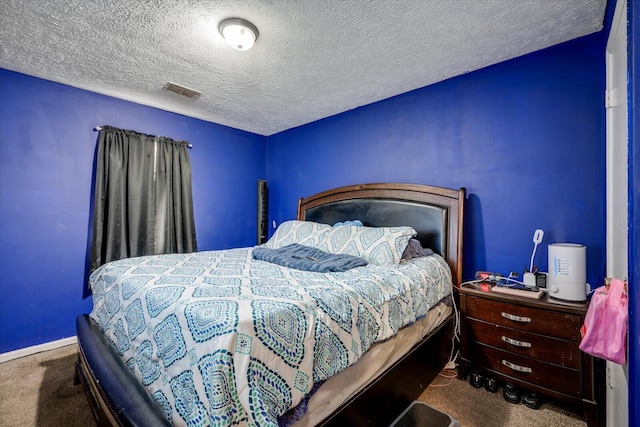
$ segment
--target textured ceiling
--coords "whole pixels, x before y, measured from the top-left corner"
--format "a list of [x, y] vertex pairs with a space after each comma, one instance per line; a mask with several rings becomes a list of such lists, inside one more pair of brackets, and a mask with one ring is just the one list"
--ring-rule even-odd
[[[607, 0], [212, 0], [208, 1], [188, 0], [1, 0], [0, 5], [0, 67], [264, 135], [269, 135], [405, 92], [601, 30]], [[219, 22], [230, 17], [242, 17], [256, 25], [261, 35], [253, 49], [243, 52], [230, 49], [217, 31]], [[192, 101], [161, 89], [169, 81], [202, 91], [201, 97]]]

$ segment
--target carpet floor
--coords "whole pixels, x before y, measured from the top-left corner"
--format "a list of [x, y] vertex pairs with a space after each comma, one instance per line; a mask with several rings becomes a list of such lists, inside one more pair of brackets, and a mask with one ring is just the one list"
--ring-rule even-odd
[[77, 360], [77, 345], [72, 345], [16, 359], [0, 364], [0, 426], [14, 427], [45, 426], [86, 427], [95, 425], [89, 405], [81, 385], [74, 386], [75, 361]]
[[[73, 384], [77, 347], [72, 345], [10, 361], [0, 364], [0, 426], [14, 427], [47, 426], [82, 427], [95, 426], [82, 386]], [[504, 401], [501, 393], [490, 393], [482, 389], [474, 389], [466, 381], [438, 377], [430, 387], [420, 396], [420, 400], [454, 417], [465, 427], [480, 427], [493, 426], [514, 427], [557, 426], [569, 427], [586, 425], [578, 415], [550, 403], [544, 403], [540, 409], [533, 410], [521, 404], [515, 405]]]
[[523, 404], [513, 404], [505, 401], [502, 395], [502, 388], [496, 393], [491, 393], [482, 388], [477, 389], [471, 386], [468, 381], [444, 378], [439, 375], [422, 394], [419, 399], [432, 407], [450, 415], [459, 421], [462, 427], [545, 427], [552, 426], [575, 427], [582, 427], [587, 426], [580, 415], [564, 407], [560, 406], [555, 402], [544, 401], [538, 410], [529, 408]]

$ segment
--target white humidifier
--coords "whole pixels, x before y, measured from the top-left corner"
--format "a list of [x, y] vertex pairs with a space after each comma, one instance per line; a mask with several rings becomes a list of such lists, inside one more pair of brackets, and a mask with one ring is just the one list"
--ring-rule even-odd
[[550, 297], [570, 301], [586, 301], [586, 248], [584, 245], [568, 243], [556, 243], [548, 246], [548, 271], [547, 286]]

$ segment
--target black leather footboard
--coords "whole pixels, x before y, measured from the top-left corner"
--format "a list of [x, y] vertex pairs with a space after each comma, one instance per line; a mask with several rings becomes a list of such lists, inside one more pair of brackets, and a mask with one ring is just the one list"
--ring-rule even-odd
[[[76, 378], [82, 383], [98, 426], [168, 426], [169, 424], [144, 389], [111, 347], [95, 322], [86, 315], [79, 315], [77, 319], [77, 333], [79, 349], [79, 357], [76, 367]], [[414, 400], [418, 397], [440, 371], [448, 360], [453, 332], [453, 315], [426, 337], [391, 368], [321, 424], [328, 426], [386, 426]]]
[[169, 424], [153, 401], [111, 347], [97, 325], [87, 314], [77, 317], [76, 324], [79, 349], [79, 357], [76, 367], [76, 378], [82, 382], [86, 394], [98, 426], [168, 426]]

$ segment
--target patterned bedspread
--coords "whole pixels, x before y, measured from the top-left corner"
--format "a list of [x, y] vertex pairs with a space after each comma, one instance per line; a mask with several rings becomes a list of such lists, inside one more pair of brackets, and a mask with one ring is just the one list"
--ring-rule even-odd
[[113, 262], [97, 269], [91, 276], [94, 306], [91, 316], [99, 325], [125, 362], [174, 425], [206, 426], [239, 425], [276, 426], [278, 416], [298, 404], [316, 382], [324, 380], [351, 365], [375, 342], [389, 338], [402, 327], [425, 315], [428, 309], [451, 292], [451, 273], [445, 261], [437, 255], [412, 260], [393, 267], [370, 265], [339, 273], [320, 273], [300, 271], [253, 259], [249, 248], [188, 254], [140, 257]]

